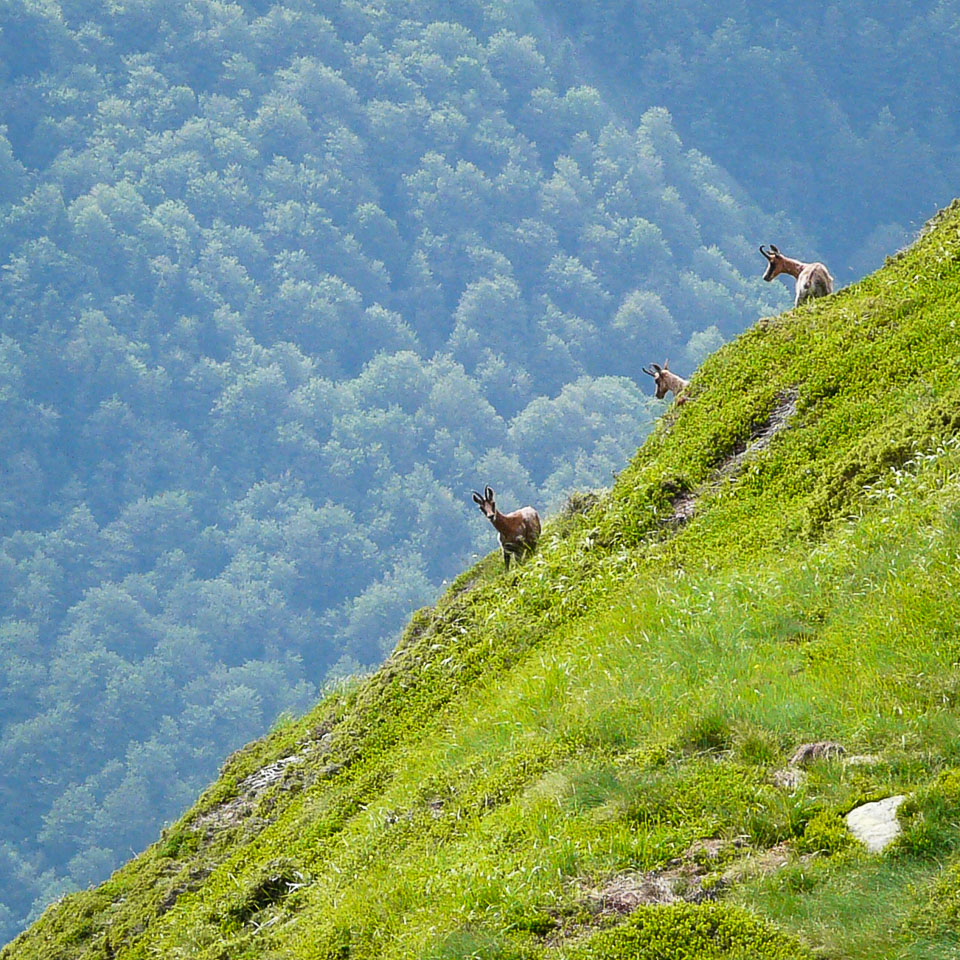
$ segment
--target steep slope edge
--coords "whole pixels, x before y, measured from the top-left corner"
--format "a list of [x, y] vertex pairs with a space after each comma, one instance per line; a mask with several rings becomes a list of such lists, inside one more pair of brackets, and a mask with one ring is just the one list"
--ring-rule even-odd
[[[329, 695], [312, 713], [229, 757], [220, 778], [163, 838], [97, 889], [66, 897], [2, 952], [2, 960], [33, 957], [793, 957], [823, 947], [833, 956], [956, 956], [951, 922], [960, 888], [955, 821], [960, 810], [957, 620], [960, 616], [960, 386], [960, 205], [954, 203], [911, 249], [868, 279], [831, 298], [759, 323], [708, 360], [692, 383], [693, 401], [667, 415], [607, 496], [582, 513], [570, 512], [548, 526], [537, 557], [507, 577], [492, 556], [461, 577], [436, 607], [417, 614], [390, 660], [373, 677]], [[857, 803], [904, 792], [901, 839], [878, 859], [858, 849], [842, 828], [842, 816]], [[788, 779], [781, 769], [800, 742], [838, 740], [860, 763], [824, 759]], [[796, 409], [761, 449], [746, 446], [795, 391]], [[680, 522], [669, 522], [679, 498], [693, 496]]]

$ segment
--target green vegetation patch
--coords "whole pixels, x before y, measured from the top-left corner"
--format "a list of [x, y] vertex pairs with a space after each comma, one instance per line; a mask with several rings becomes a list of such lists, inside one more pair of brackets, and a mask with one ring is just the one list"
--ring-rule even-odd
[[897, 850], [917, 856], [940, 857], [955, 852], [960, 846], [960, 768], [951, 768], [941, 772], [932, 783], [925, 785], [911, 795], [902, 803], [897, 812], [903, 831], [897, 842]]
[[613, 930], [599, 933], [570, 955], [585, 960], [749, 960], [800, 960], [811, 955], [797, 940], [775, 930], [767, 923], [746, 911], [723, 904], [709, 903], [639, 907], [627, 921]]
[[820, 811], [809, 820], [805, 826], [802, 835], [795, 840], [795, 849], [801, 853], [832, 854], [848, 849], [854, 844], [854, 840], [842, 817], [838, 813], [827, 811]]
[[955, 857], [946, 864], [938, 877], [919, 891], [917, 906], [903, 924], [900, 933], [902, 939], [914, 939], [918, 934], [931, 939], [946, 939], [951, 942], [960, 944], [960, 861]]

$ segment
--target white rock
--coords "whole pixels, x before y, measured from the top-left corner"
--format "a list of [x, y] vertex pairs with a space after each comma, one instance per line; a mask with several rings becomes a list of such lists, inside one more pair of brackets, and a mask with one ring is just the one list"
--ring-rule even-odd
[[905, 798], [902, 794], [878, 801], [864, 804], [850, 811], [846, 816], [847, 825], [856, 838], [863, 842], [869, 852], [876, 853], [881, 852], [900, 834], [901, 830], [896, 814], [898, 808]]

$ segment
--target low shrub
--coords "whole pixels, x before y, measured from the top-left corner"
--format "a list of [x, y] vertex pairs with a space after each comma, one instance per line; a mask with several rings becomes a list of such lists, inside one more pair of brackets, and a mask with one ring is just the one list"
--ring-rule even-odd
[[742, 960], [801, 960], [809, 955], [802, 944], [742, 909], [718, 903], [639, 907], [625, 924], [593, 936], [574, 956], [588, 960]]

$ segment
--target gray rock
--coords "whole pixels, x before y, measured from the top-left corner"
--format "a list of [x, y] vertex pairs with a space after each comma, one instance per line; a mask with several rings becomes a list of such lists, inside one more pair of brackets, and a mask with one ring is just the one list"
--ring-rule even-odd
[[844, 763], [849, 766], [871, 766], [881, 764], [881, 757], [878, 755], [852, 755], [844, 758]]
[[805, 766], [816, 761], [825, 760], [832, 760], [840, 758], [846, 753], [845, 749], [841, 744], [831, 741], [819, 741], [803, 744], [797, 748], [790, 761], [791, 766]]
[[803, 771], [795, 767], [789, 767], [775, 770], [772, 775], [772, 781], [774, 785], [782, 789], [795, 790], [803, 781], [806, 775]]
[[847, 825], [856, 838], [863, 842], [869, 852], [878, 853], [884, 849], [900, 834], [901, 830], [896, 814], [898, 808], [905, 798], [902, 794], [862, 805], [849, 812], [846, 816]]

